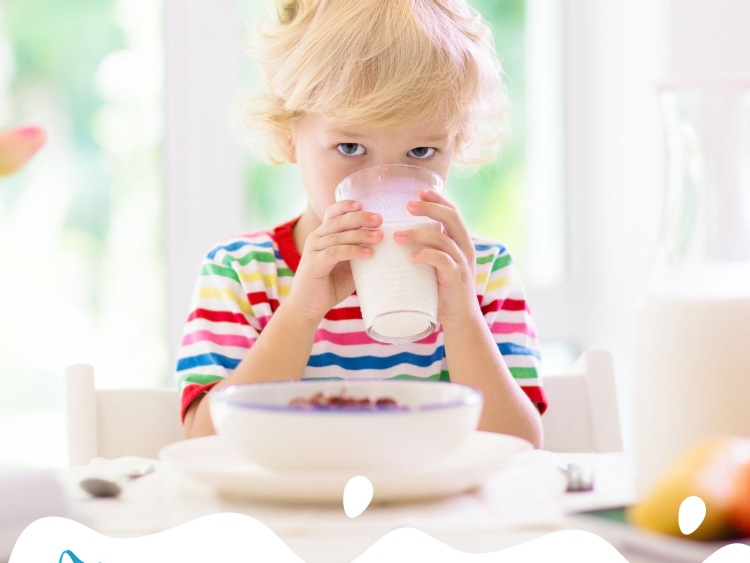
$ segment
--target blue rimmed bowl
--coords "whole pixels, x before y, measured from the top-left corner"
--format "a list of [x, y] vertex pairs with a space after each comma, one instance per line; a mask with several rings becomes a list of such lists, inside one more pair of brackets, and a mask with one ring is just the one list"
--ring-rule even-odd
[[[254, 463], [273, 469], [296, 470], [346, 469], [359, 471], [374, 470], [401, 470], [418, 469], [445, 459], [457, 450], [477, 428], [483, 402], [482, 393], [471, 387], [455, 383], [411, 380], [363, 381], [304, 380], [236, 385], [215, 391], [209, 395], [211, 415], [216, 432]], [[370, 407], [321, 408], [290, 406], [295, 402], [306, 401], [319, 393], [327, 397], [342, 396], [357, 399], [369, 399]], [[384, 408], [373, 407], [377, 399], [391, 398], [397, 405]]]

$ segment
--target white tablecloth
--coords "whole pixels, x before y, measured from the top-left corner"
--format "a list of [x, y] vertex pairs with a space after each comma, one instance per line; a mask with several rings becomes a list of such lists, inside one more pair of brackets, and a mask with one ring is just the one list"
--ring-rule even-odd
[[[268, 526], [307, 562], [350, 562], [388, 532], [403, 527], [417, 528], [458, 549], [471, 552], [481, 552], [501, 549], [561, 528], [565, 515], [574, 511], [629, 503], [632, 499], [628, 467], [623, 454], [584, 454], [564, 455], [534, 450], [529, 452], [487, 481], [477, 490], [445, 498], [429, 501], [371, 505], [363, 514], [353, 519], [346, 516], [342, 504], [326, 506], [283, 504], [221, 498], [205, 485], [196, 482], [162, 463], [153, 474], [126, 483], [123, 495], [115, 499], [94, 499], [79, 489], [78, 482], [89, 468], [75, 468], [61, 472], [75, 518], [101, 533], [117, 537], [134, 537], [165, 530], [210, 514], [229, 512], [249, 515]], [[593, 491], [566, 494], [558, 465], [564, 461], [574, 461], [592, 468], [597, 482]]]
[[[397, 529], [414, 528], [460, 551], [471, 553], [495, 552], [557, 531], [577, 529], [595, 533], [613, 546], [631, 563], [676, 562], [702, 561], [719, 548], [722, 544], [702, 544], [682, 539], [652, 536], [631, 527], [580, 514], [588, 510], [630, 504], [634, 499], [628, 462], [623, 454], [555, 454], [534, 450], [488, 479], [478, 490], [437, 500], [373, 505], [357, 518], [346, 517], [342, 504], [323, 506], [263, 502], [222, 498], [209, 488], [192, 480], [161, 462], [153, 474], [126, 483], [122, 496], [114, 499], [94, 499], [80, 489], [79, 480], [101, 466], [77, 467], [37, 474], [32, 478], [6, 478], [1, 481], [5, 513], [12, 521], [3, 521], [5, 531], [19, 530], [31, 518], [54, 514], [78, 521], [99, 533], [118, 538], [139, 537], [170, 529], [216, 513], [237, 513], [250, 516], [269, 528], [306, 563], [351, 563], [385, 535]], [[593, 470], [596, 488], [590, 492], [564, 493], [557, 465], [564, 462], [575, 462]], [[11, 546], [9, 535], [0, 546], [6, 558]], [[13, 499], [22, 501], [25, 511], [14, 510]], [[44, 494], [37, 494], [43, 484]]]

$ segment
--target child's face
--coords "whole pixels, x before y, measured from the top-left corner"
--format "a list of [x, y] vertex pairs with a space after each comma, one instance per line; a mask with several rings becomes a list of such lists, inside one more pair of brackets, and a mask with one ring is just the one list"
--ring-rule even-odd
[[307, 195], [309, 210], [313, 211], [319, 220], [324, 216], [325, 209], [335, 201], [335, 188], [345, 177], [361, 169], [382, 164], [407, 164], [420, 166], [438, 173], [442, 178], [446, 178], [455, 149], [455, 133], [446, 132], [433, 116], [428, 116], [403, 127], [386, 129], [367, 127], [353, 127], [330, 121], [318, 114], [308, 114], [292, 127], [293, 151], [290, 160], [298, 163]]

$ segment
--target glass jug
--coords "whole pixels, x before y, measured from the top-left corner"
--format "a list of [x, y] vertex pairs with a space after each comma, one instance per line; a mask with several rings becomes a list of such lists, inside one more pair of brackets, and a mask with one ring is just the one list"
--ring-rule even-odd
[[750, 410], [745, 403], [750, 395], [750, 76], [694, 79], [664, 83], [657, 89], [666, 139], [666, 184], [661, 227], [650, 284], [636, 314], [633, 356], [634, 469], [637, 495], [643, 495], [662, 471], [693, 443], [716, 434], [750, 435]]

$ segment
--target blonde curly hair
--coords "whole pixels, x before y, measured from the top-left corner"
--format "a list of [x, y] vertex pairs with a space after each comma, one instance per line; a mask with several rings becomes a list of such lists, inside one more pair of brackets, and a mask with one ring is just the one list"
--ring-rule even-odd
[[246, 98], [239, 111], [240, 128], [253, 134], [243, 136], [254, 141], [252, 149], [255, 155], [275, 163], [284, 162], [284, 148], [290, 141], [290, 126], [308, 113], [318, 113], [331, 120], [353, 126], [390, 127], [407, 124], [429, 113], [441, 117], [447, 130], [456, 134], [456, 161], [465, 164], [485, 162], [493, 158], [503, 137], [507, 98], [490, 28], [478, 13], [463, 0], [278, 0], [275, 21], [260, 24], [250, 39], [247, 52], [257, 63], [266, 86], [266, 92]]

